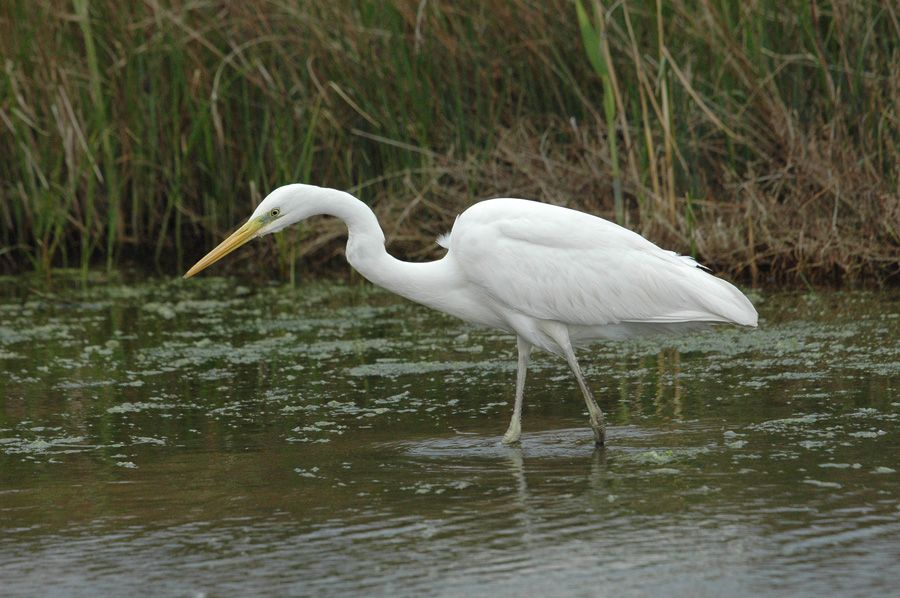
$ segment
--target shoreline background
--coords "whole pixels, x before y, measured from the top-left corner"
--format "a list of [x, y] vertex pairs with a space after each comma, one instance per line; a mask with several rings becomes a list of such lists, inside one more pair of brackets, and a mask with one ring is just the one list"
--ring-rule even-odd
[[[727, 3], [641, 0], [615, 4], [512, 0], [503, 3], [410, 1], [302, 3], [209, 1], [125, 3], [79, 0], [71, 2], [6, 2], [0, 12], [0, 273], [128, 267], [179, 273], [245, 219], [268, 190], [292, 181], [349, 189], [374, 208], [386, 232], [389, 252], [418, 261], [441, 255], [433, 239], [450, 228], [457, 213], [481, 198], [513, 195], [576, 208], [620, 222], [666, 248], [693, 255], [720, 274], [748, 284], [896, 285], [900, 271], [900, 15], [891, 0]], [[343, 227], [331, 219], [320, 219], [245, 249], [221, 268], [293, 279], [342, 272]]]

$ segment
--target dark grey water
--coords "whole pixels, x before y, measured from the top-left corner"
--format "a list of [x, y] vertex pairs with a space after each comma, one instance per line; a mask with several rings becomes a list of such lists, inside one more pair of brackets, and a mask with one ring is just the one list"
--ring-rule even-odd
[[515, 355], [512, 341], [372, 290], [334, 286], [258, 288], [223, 279], [129, 284], [92, 280], [87, 287], [61, 281], [48, 288], [18, 279], [0, 280], [0, 593], [6, 595], [214, 595], [347, 593], [469, 595], [754, 595], [768, 593], [870, 595], [897, 592], [900, 560], [900, 395], [900, 304], [898, 294], [845, 293], [755, 295], [762, 321], [758, 331], [724, 329], [688, 337], [598, 345], [581, 358], [609, 423], [609, 448], [595, 451], [579, 391], [561, 361], [538, 353], [529, 374], [522, 448], [500, 445], [511, 410]]

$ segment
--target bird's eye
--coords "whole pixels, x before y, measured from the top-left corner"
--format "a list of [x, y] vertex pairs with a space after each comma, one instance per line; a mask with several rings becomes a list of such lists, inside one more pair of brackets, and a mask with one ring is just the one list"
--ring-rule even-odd
[[278, 217], [280, 214], [280, 209], [276, 208], [270, 211], [270, 216], [274, 218]]

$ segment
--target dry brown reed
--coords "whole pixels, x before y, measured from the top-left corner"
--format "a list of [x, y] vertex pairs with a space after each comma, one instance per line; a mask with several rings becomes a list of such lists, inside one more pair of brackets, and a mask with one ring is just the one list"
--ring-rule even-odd
[[[11, 271], [135, 263], [176, 273], [242, 219], [269, 189], [287, 182], [304, 181], [353, 190], [374, 207], [384, 224], [392, 253], [421, 260], [440, 253], [433, 241], [469, 203], [490, 196], [522, 196], [583, 209], [617, 220], [668, 247], [692, 254], [721, 272], [755, 283], [896, 281], [900, 272], [900, 16], [893, 0], [701, 2], [649, 0], [581, 4], [580, 16], [570, 1], [445, 2], [418, 0], [294, 3], [281, 0], [219, 0], [119, 2], [92, 0], [30, 2], [13, 0], [0, 8], [0, 269]], [[271, 261], [284, 277], [334, 270], [344, 231], [334, 222], [319, 219], [230, 261], [234, 269], [256, 260]]]

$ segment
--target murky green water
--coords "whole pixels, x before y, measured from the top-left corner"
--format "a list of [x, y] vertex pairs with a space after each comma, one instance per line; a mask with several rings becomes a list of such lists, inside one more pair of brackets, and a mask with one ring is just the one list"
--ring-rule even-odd
[[346, 593], [479, 595], [745, 595], [766, 592], [871, 594], [896, 591], [900, 558], [900, 295], [864, 293], [756, 295], [762, 323], [758, 331], [728, 330], [656, 341], [600, 344], [581, 359], [609, 421], [609, 448], [595, 451], [580, 394], [561, 360], [537, 353], [529, 375], [522, 448], [500, 445], [510, 414], [514, 373], [514, 342], [375, 291], [341, 286], [256, 287], [209, 277], [199, 281], [40, 287], [10, 279], [0, 281], [0, 594], [112, 594], [217, 595]]

